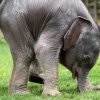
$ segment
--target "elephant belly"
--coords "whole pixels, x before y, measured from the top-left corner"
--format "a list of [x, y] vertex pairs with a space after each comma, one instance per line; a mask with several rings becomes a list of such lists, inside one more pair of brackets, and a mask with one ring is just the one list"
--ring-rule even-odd
[[29, 1], [31, 2], [27, 5], [26, 9], [27, 7], [27, 13], [26, 11], [25, 15], [27, 19], [28, 25], [34, 37], [39, 37], [37, 36], [41, 34], [48, 22], [50, 22], [50, 20], [52, 20], [54, 16], [55, 16], [58, 11], [59, 13], [59, 8], [62, 4], [58, 2], [59, 0], [54, 1], [52, 0], [33, 0], [35, 1], [31, 0]]

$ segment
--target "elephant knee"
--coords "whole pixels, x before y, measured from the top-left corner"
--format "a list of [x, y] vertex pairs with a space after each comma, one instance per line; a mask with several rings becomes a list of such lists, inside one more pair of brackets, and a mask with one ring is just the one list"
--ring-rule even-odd
[[43, 42], [38, 42], [35, 46], [35, 54], [38, 55], [43, 54], [47, 51], [48, 51], [50, 47], [47, 43]]

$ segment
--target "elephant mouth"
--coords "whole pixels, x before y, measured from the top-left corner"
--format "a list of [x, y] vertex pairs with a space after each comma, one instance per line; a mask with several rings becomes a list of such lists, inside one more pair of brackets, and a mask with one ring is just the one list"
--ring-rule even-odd
[[74, 64], [72, 68], [73, 68], [72, 71], [72, 75], [73, 79], [77, 78], [78, 80], [79, 72], [79, 67], [78, 69], [77, 64]]

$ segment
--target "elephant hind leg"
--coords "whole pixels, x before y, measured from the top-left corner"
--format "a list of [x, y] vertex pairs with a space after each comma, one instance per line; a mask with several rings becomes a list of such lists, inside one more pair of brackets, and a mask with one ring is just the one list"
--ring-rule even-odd
[[41, 67], [40, 67], [38, 62], [35, 58], [34, 62], [33, 60], [30, 66], [29, 75], [29, 81], [32, 82], [43, 84], [44, 84], [44, 79], [39, 76], [39, 75], [41, 72]]
[[4, 33], [5, 38], [8, 43], [9, 44], [12, 55], [14, 65], [12, 74], [10, 82], [9, 90], [10, 94], [25, 94], [29, 92], [28, 88], [27, 87], [28, 80], [29, 74], [29, 67], [31, 62], [32, 62], [34, 55], [34, 45], [35, 43], [31, 33], [29, 29], [28, 28], [25, 18], [23, 14], [17, 13], [15, 11], [15, 15], [17, 16], [13, 16], [13, 14], [10, 14], [9, 19], [7, 16], [3, 15], [2, 20], [2, 30]]
[[[29, 57], [24, 55], [26, 54], [22, 54], [21, 52], [21, 56], [19, 53], [16, 58], [15, 60], [15, 56], [12, 54], [14, 60], [12, 61], [14, 61], [14, 65], [11, 78], [10, 83], [9, 89], [9, 93], [12, 95], [19, 94], [25, 94], [29, 93], [29, 89], [27, 87], [28, 81], [29, 71], [29, 67], [30, 63], [28, 62], [31, 62], [25, 59]], [[31, 60], [30, 58], [29, 60]]]
[[56, 83], [57, 85], [58, 75], [58, 59], [61, 46], [60, 44], [56, 44], [59, 42], [54, 40], [56, 39], [53, 40], [55, 41], [52, 41], [51, 35], [49, 38], [48, 34], [42, 34], [39, 39], [36, 45], [35, 46], [35, 50], [36, 58], [39, 62], [39, 64], [41, 68], [41, 73], [38, 75], [44, 79], [44, 84], [43, 93], [41, 94], [45, 95], [49, 95], [53, 96], [61, 94], [60, 93], [57, 88]]

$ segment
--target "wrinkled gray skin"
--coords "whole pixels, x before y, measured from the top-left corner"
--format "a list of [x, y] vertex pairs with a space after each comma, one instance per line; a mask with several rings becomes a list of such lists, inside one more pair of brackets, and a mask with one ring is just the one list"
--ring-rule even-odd
[[[84, 68], [84, 75], [80, 75], [79, 81], [80, 87], [82, 82], [84, 82], [80, 80], [86, 79], [87, 73], [89, 71], [88, 69], [93, 66], [95, 62], [96, 58], [94, 56], [93, 59], [94, 59], [92, 65], [87, 68], [83, 66], [88, 66], [78, 62], [85, 56], [90, 55], [89, 52], [86, 55], [84, 51], [91, 45], [93, 45], [92, 49], [97, 51], [97, 55], [95, 56], [98, 56], [99, 46], [99, 31], [97, 26], [83, 4], [81, 0], [4, 0], [0, 1], [0, 27], [8, 44], [9, 44], [12, 56], [14, 65], [11, 78], [9, 89], [10, 94], [24, 94], [29, 93], [29, 89], [27, 87], [29, 72], [30, 64], [33, 62], [34, 67], [39, 68], [34, 64], [36, 58], [40, 67], [40, 72], [38, 76], [44, 79], [44, 83], [43, 94], [48, 95], [57, 95], [61, 93], [57, 89], [56, 85], [58, 78], [58, 69], [59, 55], [62, 48], [65, 52], [67, 50], [76, 44], [77, 44], [77, 48], [76, 50], [78, 54], [75, 55], [77, 59], [77, 64], [81, 66], [80, 67]], [[87, 39], [86, 43], [81, 42], [81, 40], [86, 38]], [[85, 43], [90, 44], [87, 47]], [[78, 38], [80, 34], [80, 38], [78, 40]], [[95, 52], [93, 52], [93, 55], [95, 55]]]
[[[66, 52], [61, 52], [61, 58], [60, 56], [61, 60], [60, 58], [61, 65], [62, 64], [66, 67], [72, 72], [72, 76], [75, 80], [76, 77], [77, 81], [77, 85], [78, 91], [82, 92], [85, 91], [96, 90], [100, 90], [100, 86], [92, 86], [89, 81], [88, 78], [88, 76], [89, 72], [94, 65], [96, 60], [98, 56], [98, 51], [95, 51], [90, 48], [88, 49], [90, 49], [89, 53], [85, 55], [82, 57], [81, 54], [84, 50], [84, 48], [80, 49], [83, 51], [81, 53], [81, 50], [78, 54], [77, 51], [77, 45], [76, 47], [72, 47], [71, 49]], [[77, 60], [76, 55], [79, 55], [80, 57], [81, 58]], [[88, 46], [87, 44], [86, 46]]]
[[[61, 64], [65, 66], [65, 67], [71, 71], [72, 75], [72, 76], [75, 80], [76, 77], [77, 81], [77, 88], [79, 92], [87, 91], [96, 90], [100, 90], [100, 86], [92, 86], [88, 79], [88, 76], [89, 72], [95, 63], [96, 60], [98, 56], [98, 51], [94, 51], [96, 52], [93, 54], [94, 50], [93, 52], [91, 48], [90, 49], [90, 53], [92, 54], [91, 58], [88, 58], [88, 54], [86, 57], [82, 58], [79, 58], [81, 59], [77, 61], [76, 58], [77, 53], [75, 52], [77, 52], [76, 49], [77, 46], [76, 46], [74, 47], [73, 47], [66, 51], [61, 50], [59, 60]], [[41, 68], [39, 66], [37, 61], [35, 61], [35, 62], [31, 64], [30, 69], [29, 81], [38, 83], [43, 84], [44, 84], [44, 79], [40, 77], [39, 76], [40, 71], [41, 73]], [[79, 64], [82, 63], [81, 65]]]

